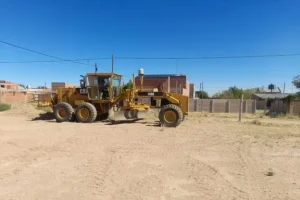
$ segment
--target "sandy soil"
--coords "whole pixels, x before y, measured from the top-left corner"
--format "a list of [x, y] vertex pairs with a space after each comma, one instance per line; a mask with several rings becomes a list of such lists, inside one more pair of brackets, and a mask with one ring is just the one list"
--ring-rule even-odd
[[81, 199], [97, 200], [102, 199], [151, 199], [155, 200], [180, 199], [210, 200], [223, 199], [229, 200], [250, 199], [265, 200], [300, 199], [300, 120], [257, 118], [248, 117], [241, 123], [237, 122], [237, 115], [207, 115], [193, 114], [177, 128], [162, 128], [153, 123], [144, 121], [114, 125], [109, 125], [103, 122], [90, 124], [68, 123], [57, 123], [50, 119], [46, 120], [32, 119], [42, 113], [29, 106], [23, 105], [18, 108], [14, 107], [12, 111], [0, 113], [0, 200], [17, 199], [28, 200], [41, 199], [45, 200], [50, 199], [74, 200]]

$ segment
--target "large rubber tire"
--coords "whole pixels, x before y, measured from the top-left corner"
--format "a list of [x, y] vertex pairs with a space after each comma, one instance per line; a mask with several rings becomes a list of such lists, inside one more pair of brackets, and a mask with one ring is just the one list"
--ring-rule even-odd
[[57, 122], [69, 122], [73, 120], [74, 114], [74, 110], [71, 105], [65, 102], [63, 102], [55, 105], [53, 110], [55, 118]]
[[177, 127], [183, 120], [183, 114], [180, 108], [176, 105], [172, 104], [168, 104], [168, 105], [163, 106], [160, 111], [159, 115], [159, 119], [162, 126], [169, 127]]
[[97, 111], [94, 105], [90, 103], [86, 102], [83, 103], [77, 106], [75, 115], [76, 117], [77, 122], [84, 123], [91, 123], [95, 121], [97, 116]]

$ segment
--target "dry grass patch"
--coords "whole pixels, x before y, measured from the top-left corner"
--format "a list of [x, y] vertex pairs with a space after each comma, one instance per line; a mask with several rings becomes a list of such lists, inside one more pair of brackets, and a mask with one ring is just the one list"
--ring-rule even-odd
[[6, 103], [0, 103], [0, 112], [10, 110], [11, 109], [11, 105]]

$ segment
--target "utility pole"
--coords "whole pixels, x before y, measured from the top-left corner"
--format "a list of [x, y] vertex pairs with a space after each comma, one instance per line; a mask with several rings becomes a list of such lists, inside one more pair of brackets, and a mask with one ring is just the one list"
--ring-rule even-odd
[[243, 93], [241, 96], [240, 103], [239, 116], [239, 121], [243, 120], [242, 119], [243, 105]]
[[114, 54], [112, 54], [112, 73], [114, 73]]
[[95, 63], [95, 73], [97, 73], [98, 68], [97, 67], [97, 63]]
[[285, 82], [284, 85], [283, 93], [285, 93]]
[[201, 112], [203, 112], [203, 92], [204, 94], [203, 85], [203, 80], [202, 83], [202, 87], [201, 100]]
[[200, 100], [201, 96], [199, 95], [201, 95], [201, 91], [202, 85], [201, 87], [201, 83], [200, 81], [199, 88], [199, 93], [198, 97]]

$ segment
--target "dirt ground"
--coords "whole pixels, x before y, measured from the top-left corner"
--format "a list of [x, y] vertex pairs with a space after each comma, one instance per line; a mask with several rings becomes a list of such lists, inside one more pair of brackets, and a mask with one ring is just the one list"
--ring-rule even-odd
[[177, 128], [163, 128], [148, 120], [139, 122], [110, 125], [104, 122], [90, 124], [70, 123], [56, 123], [53, 119], [37, 118], [42, 112], [24, 104], [9, 111], [0, 113], [0, 200], [14, 199], [30, 200], [41, 199], [45, 200], [52, 199], [74, 200], [81, 199], [113, 199], [120, 200], [149, 199], [158, 200], [178, 199], [213, 200], [220, 199], [233, 200], [248, 199], [267, 200], [300, 199], [300, 119], [272, 119], [263, 117], [247, 115], [240, 124], [237, 120], [237, 115], [227, 115], [193, 114]]

